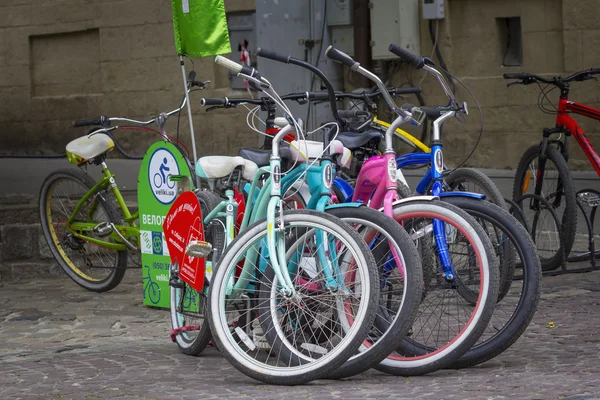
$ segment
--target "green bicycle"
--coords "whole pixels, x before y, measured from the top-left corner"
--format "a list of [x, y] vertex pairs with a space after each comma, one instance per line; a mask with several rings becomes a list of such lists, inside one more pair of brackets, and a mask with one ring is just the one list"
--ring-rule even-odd
[[[121, 122], [144, 127], [156, 123], [160, 129], [153, 131], [159, 134], [164, 141], [173, 141], [165, 132], [165, 124], [168, 117], [181, 111], [186, 103], [185, 96], [180, 107], [167, 113], [163, 113], [148, 121], [141, 121], [125, 118], [104, 116], [91, 119], [74, 121], [74, 127], [101, 126], [88, 134], [72, 141], [66, 147], [67, 160], [80, 168], [61, 169], [51, 173], [42, 184], [39, 199], [39, 208], [42, 231], [51, 252], [61, 267], [71, 279], [79, 285], [91, 291], [100, 292], [108, 291], [116, 287], [123, 279], [129, 259], [139, 255], [140, 232], [137, 222], [139, 215], [138, 211], [132, 213], [129, 209], [115, 179], [115, 174], [111, 172], [106, 162], [107, 155], [116, 145], [108, 132], [121, 128], [117, 126], [111, 126], [111, 122]], [[88, 165], [100, 166], [103, 177], [97, 182], [87, 173]], [[195, 86], [203, 89], [208, 82], [195, 82], [190, 74], [189, 91]], [[170, 177], [171, 181], [178, 177]]]

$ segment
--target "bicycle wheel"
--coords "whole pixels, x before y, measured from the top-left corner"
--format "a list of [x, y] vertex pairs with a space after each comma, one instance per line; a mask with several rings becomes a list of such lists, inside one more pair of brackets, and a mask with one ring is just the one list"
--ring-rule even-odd
[[[270, 280], [265, 272], [272, 269], [263, 244], [267, 234], [267, 224], [265, 220], [254, 223], [238, 236], [225, 251], [218, 265], [209, 290], [210, 327], [219, 348], [233, 366], [250, 377], [267, 383], [289, 385], [304, 383], [319, 378], [337, 368], [356, 352], [373, 324], [379, 293], [378, 279], [372, 254], [364, 241], [351, 227], [333, 216], [309, 210], [296, 210], [283, 213], [283, 230], [277, 234], [286, 236], [288, 265], [296, 294], [291, 298], [285, 297], [278, 289], [278, 279]], [[325, 281], [315, 247], [319, 243], [333, 243], [330, 261], [334, 268], [336, 280], [343, 288], [333, 291], [326, 288]], [[260, 325], [266, 338], [272, 328], [278, 332], [277, 340], [269, 344], [257, 343], [253, 329]], [[243, 271], [236, 277], [237, 264], [245, 258], [252, 271]], [[231, 281], [243, 280], [242, 292], [232, 291]], [[317, 332], [323, 332], [328, 340], [321, 342]], [[317, 241], [316, 234], [322, 235], [324, 242]], [[258, 313], [260, 319], [254, 322]]]
[[445, 182], [451, 190], [456, 190], [465, 192], [469, 192], [485, 194], [487, 200], [505, 209], [507, 208], [506, 203], [502, 194], [495, 183], [485, 174], [477, 169], [469, 168], [457, 168], [445, 177]]
[[[428, 237], [426, 242], [434, 247], [436, 273], [431, 275], [424, 274], [424, 292], [418, 314], [413, 324], [411, 334], [403, 340], [399, 347], [375, 368], [391, 374], [408, 376], [425, 374], [448, 366], [472, 347], [485, 329], [491, 318], [497, 298], [499, 273], [492, 257], [490, 240], [475, 219], [455, 206], [438, 201], [412, 201], [394, 204], [394, 219], [402, 224], [416, 243]], [[442, 274], [432, 224], [433, 219], [444, 221], [449, 253], [456, 277], [453, 283], [446, 281]], [[473, 303], [465, 299], [464, 291], [470, 290], [475, 299]]]
[[[562, 252], [568, 257], [575, 239], [577, 219], [576, 193], [571, 174], [566, 161], [558, 150], [549, 144], [546, 152], [547, 160], [545, 165], [541, 196], [552, 204], [561, 221], [561, 233], [554, 229], [555, 223], [550, 217], [549, 213], [541, 212], [535, 201], [531, 200], [523, 203], [523, 211], [528, 220], [535, 220], [535, 227], [531, 225], [533, 238], [536, 244], [541, 261], [542, 269], [545, 271], [557, 269], [561, 266]], [[521, 158], [516, 172], [513, 190], [513, 201], [518, 203], [523, 195], [534, 194], [537, 183], [540, 144], [532, 146], [525, 151]], [[535, 217], [529, 217], [534, 213]]]
[[[500, 288], [508, 286], [507, 292], [502, 295], [494, 309], [492, 319], [475, 345], [457, 360], [451, 364], [451, 368], [463, 368], [479, 364], [495, 357], [510, 347], [523, 333], [534, 316], [540, 296], [541, 284], [541, 267], [534, 243], [526, 230], [517, 220], [504, 210], [488, 202], [458, 197], [448, 197], [443, 200], [464, 210], [477, 219], [480, 224], [486, 231], [492, 240], [495, 258], [501, 263], [514, 260], [506, 260], [504, 248], [510, 247], [512, 251], [521, 261], [523, 280], [513, 280], [513, 276], [501, 275]], [[501, 266], [500, 271], [507, 269]]]
[[[50, 250], [60, 266], [75, 283], [91, 291], [100, 292], [111, 290], [120, 283], [125, 273], [127, 264], [127, 250], [116, 251], [79, 239], [67, 228], [67, 221], [73, 214], [78, 204], [86, 193], [95, 185], [93, 179], [81, 171], [72, 169], [63, 169], [51, 173], [42, 184], [39, 199], [39, 208], [42, 231]], [[94, 223], [96, 227], [108, 227], [111, 223], [117, 225], [123, 224], [117, 212], [103, 192], [97, 192], [84, 203], [75, 216], [75, 222]], [[111, 233], [96, 229], [84, 232], [86, 236], [105, 241], [114, 242], [107, 234]]]
[[352, 226], [368, 243], [375, 260], [380, 276], [380, 297], [376, 313], [376, 321], [359, 351], [335, 371], [326, 376], [330, 379], [346, 378], [364, 372], [381, 361], [397, 347], [408, 332], [417, 313], [422, 293], [423, 278], [420, 258], [416, 248], [409, 235], [395, 220], [376, 210], [363, 206], [358, 207], [338, 207], [325, 210], [329, 214], [336, 216]]
[[[172, 337], [182, 353], [189, 355], [199, 355], [209, 344], [211, 337], [209, 325], [206, 319], [207, 311], [206, 293], [200, 293], [189, 285], [181, 280], [173, 268], [170, 281], [170, 305], [171, 313]], [[205, 226], [205, 240], [212, 244], [213, 248], [212, 253], [208, 255], [207, 260], [212, 260], [212, 265], [216, 264], [225, 247], [225, 233], [220, 223], [216, 222]], [[213, 193], [208, 191], [200, 191], [196, 193], [201, 209], [201, 213], [203, 217], [217, 207], [221, 199]]]

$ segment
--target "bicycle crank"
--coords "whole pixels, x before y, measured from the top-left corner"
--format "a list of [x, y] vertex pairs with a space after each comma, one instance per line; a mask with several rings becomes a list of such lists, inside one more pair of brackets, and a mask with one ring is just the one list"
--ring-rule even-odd
[[105, 237], [109, 235], [113, 232], [113, 227], [107, 222], [103, 222], [96, 225], [93, 229], [93, 231], [100, 237]]

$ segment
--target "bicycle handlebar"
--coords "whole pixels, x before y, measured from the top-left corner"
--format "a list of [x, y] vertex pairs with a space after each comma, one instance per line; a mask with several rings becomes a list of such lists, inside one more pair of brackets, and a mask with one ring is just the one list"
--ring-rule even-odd
[[405, 61], [411, 65], [416, 69], [421, 69], [425, 64], [425, 58], [411, 53], [408, 51], [394, 44], [389, 44], [388, 51], [394, 54]]
[[259, 47], [256, 51], [257, 56], [271, 59], [277, 61], [289, 64], [293, 64], [309, 70], [319, 77], [325, 86], [328, 94], [331, 107], [331, 111], [335, 120], [342, 126], [346, 125], [346, 121], [338, 115], [338, 111], [336, 102], [335, 93], [332, 84], [320, 69], [311, 64], [296, 58], [279, 54], [278, 53], [260, 48]]
[[507, 73], [503, 74], [503, 79], [513, 79], [518, 81], [510, 83], [509, 85], [518, 84], [526, 85], [537, 82], [549, 84], [553, 84], [557, 86], [561, 86], [573, 81], [582, 81], [592, 79], [592, 75], [600, 74], [600, 68], [593, 68], [586, 70], [577, 72], [565, 78], [559, 77], [545, 77], [528, 73]]
[[88, 126], [103, 125], [104, 123], [105, 122], [109, 120], [109, 118], [105, 116], [101, 116], [90, 119], [76, 120], [72, 122], [73, 127], [83, 127]]

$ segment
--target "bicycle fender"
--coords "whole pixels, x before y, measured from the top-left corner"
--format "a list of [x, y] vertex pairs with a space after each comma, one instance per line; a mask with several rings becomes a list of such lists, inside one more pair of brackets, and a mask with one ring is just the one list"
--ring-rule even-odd
[[330, 210], [328, 209], [347, 208], [357, 208], [361, 206], [364, 206], [364, 204], [360, 202], [348, 202], [350, 203], [345, 203], [331, 204], [326, 207], [325, 206], [325, 211]]
[[453, 191], [449, 192], [444, 192], [440, 193], [439, 197], [441, 198], [446, 197], [464, 197], [476, 199], [481, 200], [485, 200], [485, 195], [480, 193], [466, 192], [456, 191]]
[[338, 177], [337, 176], [334, 180], [333, 185], [335, 185], [345, 197], [347, 203], [351, 202], [352, 196], [353, 198], [354, 189], [349, 183], [342, 179]]

